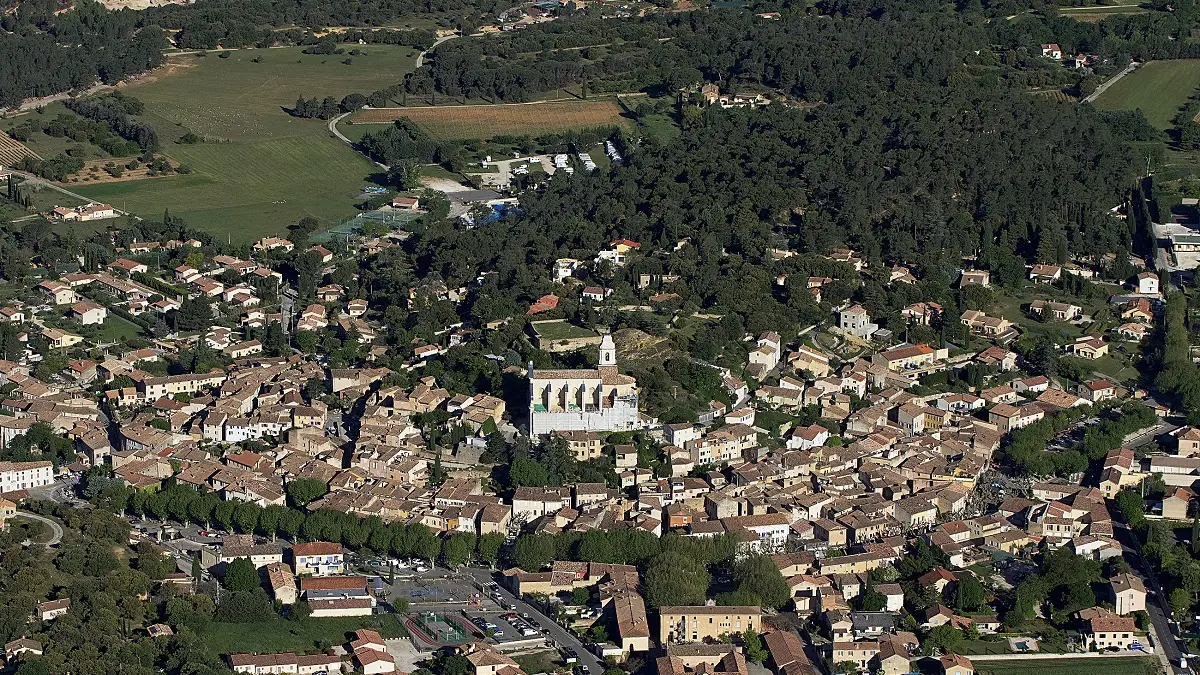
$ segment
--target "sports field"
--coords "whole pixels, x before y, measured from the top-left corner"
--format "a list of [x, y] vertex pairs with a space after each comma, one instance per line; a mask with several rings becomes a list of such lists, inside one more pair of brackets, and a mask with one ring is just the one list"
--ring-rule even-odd
[[1159, 662], [1154, 657], [1109, 657], [1105, 658], [1062, 659], [1044, 660], [1037, 659], [1027, 660], [979, 660], [973, 662], [977, 675], [1040, 675], [1046, 673], [1057, 675], [1155, 675], [1159, 669]]
[[[522, 104], [407, 107], [363, 110], [353, 115], [350, 120], [357, 124], [385, 124], [406, 116], [432, 137], [444, 139], [488, 139], [498, 135], [531, 136], [575, 130], [629, 124], [628, 120], [621, 116], [622, 110], [617, 102], [611, 99], [582, 101], [556, 101]], [[352, 129], [354, 125], [347, 125], [345, 129]]]
[[[233, 51], [230, 57], [183, 55], [172, 56], [165, 69], [124, 90], [146, 103], [145, 119], [154, 125], [163, 141], [163, 152], [194, 170], [193, 174], [150, 180], [77, 187], [80, 193], [146, 217], [158, 217], [166, 207], [192, 225], [233, 240], [247, 242], [269, 234], [281, 234], [288, 225], [309, 214], [328, 226], [356, 213], [353, 205], [375, 166], [328, 133], [325, 120], [293, 118], [286, 113], [299, 96], [338, 99], [352, 92], [366, 93], [397, 83], [411, 70], [416, 51], [409, 47], [382, 45], [357, 46], [367, 55], [306, 55], [298, 48]], [[176, 142], [188, 130], [207, 140], [191, 145]]]
[[1164, 130], [1172, 127], [1172, 120], [1179, 110], [1200, 86], [1200, 60], [1169, 60], [1148, 62], [1136, 71], [1126, 76], [1114, 84], [1094, 101], [1099, 108], [1126, 110], [1141, 109], [1152, 126]]

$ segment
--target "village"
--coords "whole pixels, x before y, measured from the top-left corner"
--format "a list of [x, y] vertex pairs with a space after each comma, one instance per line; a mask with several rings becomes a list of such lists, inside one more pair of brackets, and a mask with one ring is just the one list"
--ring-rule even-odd
[[[663, 604], [635, 565], [550, 557], [534, 569], [473, 564], [458, 597], [422, 609], [442, 613], [432, 625], [415, 612], [407, 620], [411, 649], [363, 628], [348, 645], [323, 653], [232, 653], [225, 656], [236, 673], [410, 671], [423, 655], [447, 648], [467, 658], [477, 675], [527, 675], [519, 656], [548, 647], [578, 672], [648, 658], [660, 675], [759, 672], [766, 652], [775, 673], [931, 671], [972, 675], [973, 659], [1151, 655], [1173, 668], [1180, 654], [1149, 568], [1115, 516], [1117, 495], [1162, 482], [1165, 491], [1145, 500], [1148, 518], [1187, 522], [1200, 470], [1200, 433], [1128, 376], [1114, 356], [1134, 350], [1154, 331], [1164, 306], [1159, 276], [1142, 268], [1104, 301], [1085, 307], [1056, 290], [1066, 281], [1096, 277], [1086, 261], [1032, 265], [1021, 283], [1038, 295], [1012, 315], [964, 310], [965, 343], [907, 342], [908, 333], [929, 335], [945, 318], [938, 302], [904, 305], [905, 334], [881, 327], [861, 302], [838, 303], [821, 326], [748, 335], [741, 367], [715, 366], [724, 393], [689, 421], [665, 423], [646, 411], [641, 382], [624, 371], [622, 348], [611, 331], [553, 317], [568, 293], [600, 306], [615, 301], [613, 289], [578, 281], [591, 266], [622, 267], [646, 254], [639, 242], [619, 238], [587, 260], [560, 258], [545, 273], [561, 290], [531, 302], [525, 315], [486, 325], [448, 325], [433, 343], [387, 346], [382, 311], [323, 275], [305, 307], [277, 267], [294, 243], [272, 236], [255, 243], [249, 260], [208, 250], [198, 241], [133, 242], [101, 268], [37, 278], [0, 310], [23, 349], [7, 350], [0, 362], [0, 446], [46, 431], [73, 444], [71, 456], [0, 463], [0, 517], [14, 518], [24, 502], [105, 471], [132, 493], [214, 495], [222, 503], [355, 517], [426, 528], [444, 543], [410, 559], [374, 561], [340, 541], [234, 532], [233, 521], [203, 530], [174, 517], [153, 528], [131, 514], [138, 535], [166, 546], [180, 561], [174, 584], [222, 577], [240, 560], [250, 560], [278, 604], [306, 603], [312, 617], [351, 617], [398, 611], [396, 571], [413, 583], [436, 573], [451, 539], [499, 537], [507, 551], [527, 538], [622, 532], [735, 542], [735, 560], [768, 559], [788, 590], [781, 603], [717, 604], [706, 587], [698, 604]], [[585, 368], [506, 364], [504, 373], [523, 382], [518, 390], [465, 391], [443, 387], [431, 365], [510, 322], [525, 322], [528, 341], [545, 354], [580, 356]], [[999, 599], [1038, 571], [1029, 561], [1063, 551], [1095, 567], [1088, 605], [1022, 622]], [[574, 462], [611, 461], [611, 481], [497, 485], [495, 444], [530, 443], [556, 448]], [[1067, 453], [1092, 428], [1119, 433], [1096, 464], [1053, 479], [1015, 473], [998, 458], [1027, 428], [1049, 430], [1049, 453]], [[209, 325], [128, 346], [99, 332], [109, 321], [177, 315], [198, 298], [217, 309]], [[1027, 329], [1045, 325], [1065, 327], [1054, 357], [1112, 366], [1067, 377], [1042, 374], [1009, 346]], [[321, 348], [265, 353], [269, 339], [330, 331], [363, 347], [367, 365], [336, 368]], [[320, 244], [305, 249], [323, 268], [397, 244], [391, 235], [360, 238], [338, 253]], [[635, 303], [653, 308], [673, 305], [672, 277], [645, 278]], [[992, 275], [965, 262], [954, 284], [961, 289], [995, 289]], [[824, 258], [856, 273], [870, 266], [862, 254], [841, 248]], [[452, 301], [472, 291], [440, 284], [409, 291]], [[811, 276], [802, 285], [816, 303], [839, 279]], [[165, 251], [184, 251], [188, 262], [165, 271], [150, 261]], [[506, 612], [518, 638], [508, 639], [484, 609]], [[21, 640], [4, 647], [10, 662], [40, 646]], [[891, 267], [888, 284], [916, 284], [911, 269]], [[191, 373], [166, 366], [215, 354]], [[320, 493], [299, 504], [296, 485], [316, 483]], [[71, 609], [47, 599], [42, 622]]]

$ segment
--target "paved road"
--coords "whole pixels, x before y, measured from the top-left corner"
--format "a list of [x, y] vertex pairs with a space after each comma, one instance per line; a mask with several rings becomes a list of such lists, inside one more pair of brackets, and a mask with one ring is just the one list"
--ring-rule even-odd
[[[541, 626], [549, 631], [549, 635], [558, 645], [575, 649], [579, 653], [580, 664], [589, 666], [591, 675], [598, 675], [603, 672], [605, 667], [598, 657], [583, 646], [582, 642], [554, 620], [542, 613], [538, 607], [512, 595], [507, 589], [501, 587], [500, 591], [506, 601], [516, 605], [519, 613], [524, 612], [537, 619]], [[462, 568], [459, 574], [471, 577], [482, 584], [493, 580], [491, 570], [472, 568]]]
[[62, 540], [64, 533], [63, 528], [55, 521], [40, 515], [27, 512], [17, 512], [14, 517], [28, 519], [40, 522], [48, 526], [52, 532], [51, 540], [43, 544], [49, 547], [57, 546]]
[[1189, 671], [1178, 668], [1181, 653], [1179, 645], [1172, 632], [1169, 621], [1170, 613], [1161, 587], [1150, 566], [1141, 554], [1138, 538], [1122, 523], [1114, 523], [1114, 535], [1122, 544], [1126, 552], [1124, 557], [1138, 574], [1144, 578], [1147, 589], [1153, 594], [1146, 597], [1146, 607], [1152, 623], [1152, 632], [1155, 642], [1156, 652], [1165, 656], [1172, 673], [1185, 673]]
[[442, 43], [460, 36], [456, 35], [449, 35], [436, 39], [434, 44], [428, 49], [421, 52], [417, 57], [415, 61], [414, 69], [419, 68], [423, 65], [423, 61], [427, 53]]
[[1099, 85], [1093, 93], [1083, 99], [1083, 102], [1090, 103], [1100, 96], [1105, 90], [1130, 73], [1140, 65], [1136, 62], [1131, 62], [1119, 73], [1113, 77]]

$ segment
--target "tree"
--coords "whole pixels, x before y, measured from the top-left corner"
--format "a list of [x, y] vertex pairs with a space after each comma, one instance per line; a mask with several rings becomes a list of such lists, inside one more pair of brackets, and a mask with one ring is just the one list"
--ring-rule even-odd
[[1192, 605], [1192, 595], [1184, 588], [1175, 588], [1171, 593], [1169, 597], [1171, 607], [1176, 621], [1182, 621], [1186, 619]]
[[674, 551], [666, 551], [653, 558], [647, 567], [643, 582], [647, 602], [652, 607], [676, 605], [703, 605], [707, 596], [707, 591], [711, 578], [706, 566], [702, 562]]
[[505, 537], [503, 533], [495, 532], [480, 535], [477, 545], [477, 554], [479, 559], [488, 563], [491, 567], [498, 561], [500, 550], [504, 543]]
[[519, 457], [513, 461], [509, 468], [510, 483], [515, 487], [542, 487], [547, 485], [549, 481], [549, 474], [543, 465], [530, 457]]
[[873, 584], [868, 584], [864, 590], [860, 598], [860, 610], [869, 612], [880, 611], [886, 608], [887, 602], [887, 598], [876, 590]]
[[580, 587], [572, 589], [571, 598], [571, 605], [586, 605], [591, 596], [590, 589]]
[[539, 571], [554, 559], [556, 552], [554, 539], [548, 535], [540, 534], [527, 534], [518, 538], [513, 548], [512, 555], [513, 561], [516, 566], [524, 570], [534, 572]]
[[326, 483], [320, 480], [311, 478], [301, 478], [287, 482], [286, 491], [294, 506], [301, 509], [325, 495], [329, 491]]
[[222, 583], [230, 592], [249, 591], [260, 587], [258, 571], [249, 558], [242, 557], [234, 559], [227, 567]]
[[778, 609], [790, 600], [791, 592], [777, 565], [766, 555], [753, 555], [736, 564], [734, 571], [734, 580], [739, 590], [749, 592], [760, 598], [763, 606]]
[[767, 657], [768, 653], [758, 632], [752, 629], [747, 629], [742, 634], [742, 638], [746, 653], [747, 658], [755, 663], [763, 663]]
[[954, 651], [956, 647], [962, 639], [962, 632], [947, 624], [932, 628], [926, 636], [921, 645], [923, 649], [934, 650], [940, 650], [946, 653]]
[[203, 330], [212, 326], [213, 316], [211, 305], [206, 296], [200, 295], [196, 297], [184, 299], [175, 315], [175, 328], [180, 331], [188, 331]]
[[442, 543], [442, 560], [452, 566], [457, 567], [467, 563], [476, 544], [476, 535], [468, 532], [457, 532], [444, 539]]
[[954, 596], [956, 609], [961, 612], [969, 612], [977, 610], [984, 604], [986, 597], [986, 590], [974, 575], [965, 573], [960, 575], [955, 587]]

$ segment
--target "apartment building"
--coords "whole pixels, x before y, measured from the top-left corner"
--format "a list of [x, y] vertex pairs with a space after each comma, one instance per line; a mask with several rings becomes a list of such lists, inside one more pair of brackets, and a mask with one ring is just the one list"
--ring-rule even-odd
[[0, 462], [0, 493], [6, 493], [49, 485], [53, 482], [53, 464], [47, 460], [19, 462]]
[[761, 607], [705, 605], [707, 606], [667, 606], [660, 608], [659, 644], [664, 645], [671, 643], [690, 643], [717, 640], [720, 636], [741, 633], [748, 629], [760, 630]]

